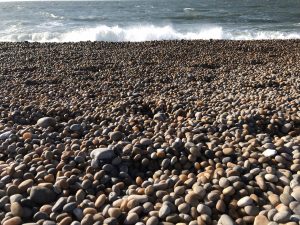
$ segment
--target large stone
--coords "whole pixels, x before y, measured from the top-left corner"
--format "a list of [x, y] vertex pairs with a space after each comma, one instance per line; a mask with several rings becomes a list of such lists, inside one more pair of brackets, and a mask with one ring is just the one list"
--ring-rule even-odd
[[276, 155], [277, 153], [277, 151], [273, 149], [269, 149], [265, 150], [262, 154], [266, 157], [271, 157]]
[[20, 183], [18, 187], [21, 192], [26, 192], [28, 188], [29, 188], [33, 185], [34, 181], [32, 179], [28, 179]]
[[118, 141], [122, 139], [123, 137], [123, 133], [119, 131], [113, 131], [115, 132], [110, 132], [109, 135], [111, 140], [116, 141]]
[[22, 207], [18, 202], [14, 202], [13, 204], [12, 202], [10, 209], [11, 207], [11, 211], [12, 215], [22, 217], [23, 211]]
[[62, 210], [67, 201], [68, 200], [64, 197], [60, 197], [53, 206], [52, 209], [53, 212], [58, 212]]
[[202, 214], [206, 214], [206, 215], [210, 216], [212, 215], [212, 211], [211, 208], [203, 204], [199, 204], [197, 207], [197, 209], [198, 213]]
[[291, 194], [293, 198], [297, 200], [299, 203], [300, 201], [300, 187], [298, 186], [299, 187], [295, 187], [293, 190], [292, 194]]
[[30, 193], [30, 199], [36, 203], [39, 204], [46, 204], [54, 202], [56, 199], [56, 193], [52, 190], [49, 189], [45, 187], [35, 186], [36, 187], [32, 187]]
[[54, 118], [50, 117], [44, 117], [42, 118], [41, 118], [38, 120], [36, 125], [38, 125], [40, 127], [44, 128], [51, 127], [55, 126], [56, 122], [56, 120]]
[[274, 215], [273, 220], [278, 223], [284, 223], [289, 221], [290, 216], [290, 212], [288, 211], [281, 211], [283, 212], [279, 212]]
[[167, 204], [163, 204], [159, 211], [159, 217], [163, 219], [164, 218], [170, 214], [171, 213], [171, 209], [169, 205]]
[[140, 144], [146, 146], [148, 146], [152, 144], [153, 143], [151, 139], [147, 138], [143, 138], [140, 140]]
[[269, 221], [266, 216], [262, 215], [258, 215], [255, 217], [254, 224], [252, 225], [268, 225]]
[[2, 224], [4, 225], [18, 225], [22, 224], [22, 221], [20, 217], [14, 217], [12, 218], [11, 218], [7, 220]]
[[9, 138], [9, 137], [12, 133], [12, 131], [7, 131], [0, 134], [0, 140], [5, 140]]
[[96, 148], [98, 149], [94, 149], [90, 154], [91, 158], [96, 161], [101, 160], [111, 160], [116, 156], [113, 150], [109, 148]]
[[147, 220], [146, 225], [158, 225], [159, 221], [157, 217], [156, 216], [152, 216]]
[[137, 214], [138, 213], [129, 213], [126, 218], [124, 222], [124, 224], [129, 224], [127, 225], [136, 224], [138, 222], [139, 218]]
[[220, 218], [218, 222], [218, 225], [235, 225], [235, 223], [231, 217], [226, 214], [223, 214]]
[[237, 205], [240, 207], [242, 207], [253, 204], [253, 200], [248, 196], [246, 196], [242, 198], [237, 202]]

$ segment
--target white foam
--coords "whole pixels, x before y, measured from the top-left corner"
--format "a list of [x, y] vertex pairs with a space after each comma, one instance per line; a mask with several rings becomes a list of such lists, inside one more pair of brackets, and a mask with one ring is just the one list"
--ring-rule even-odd
[[25, 34], [24, 31], [5, 32], [7, 34], [0, 34], [0, 41], [22, 41], [45, 42], [67, 42], [90, 41], [101, 41], [122, 42], [126, 41], [135, 42], [158, 40], [177, 40], [218, 39], [241, 40], [275, 39], [300, 39], [300, 33], [293, 33], [273, 31], [261, 31], [241, 30], [227, 31], [219, 26], [202, 26], [199, 28], [194, 28], [184, 32], [175, 29], [171, 26], [159, 26], [149, 25], [125, 27], [100, 25], [92, 28], [81, 28], [63, 32], [55, 32], [55, 29], [45, 32], [30, 32], [29, 29]]

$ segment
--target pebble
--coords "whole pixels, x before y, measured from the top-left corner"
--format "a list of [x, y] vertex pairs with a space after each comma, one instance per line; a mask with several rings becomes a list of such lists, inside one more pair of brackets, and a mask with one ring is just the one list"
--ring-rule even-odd
[[2, 224], [4, 225], [18, 225], [22, 224], [22, 221], [20, 217], [14, 217], [12, 218], [11, 218], [7, 220]]
[[39, 127], [45, 128], [55, 126], [56, 122], [56, 120], [54, 118], [50, 117], [45, 117], [41, 118], [38, 120], [36, 125], [41, 126]]
[[237, 202], [237, 204], [239, 207], [243, 207], [248, 205], [252, 205], [253, 204], [253, 200], [248, 196], [246, 196], [242, 198]]
[[255, 217], [254, 224], [252, 225], [268, 225], [269, 221], [267, 217], [263, 215], [258, 215]]
[[274, 149], [269, 149], [265, 150], [262, 154], [266, 157], [272, 157], [276, 155], [277, 153], [278, 152]]
[[138, 222], [139, 218], [138, 214], [134, 213], [129, 213], [125, 219], [124, 224], [128, 224], [128, 225], [132, 224], [136, 224]]
[[[174, 41], [161, 42], [119, 43], [86, 42], [76, 43], [1, 43], [0, 49], [6, 52], [1, 67], [5, 84], [1, 90], [0, 153], [0, 217], [3, 224], [35, 223], [41, 225], [68, 224], [76, 225], [121, 224], [153, 225], [239, 224], [268, 224], [291, 225], [298, 224], [300, 211], [299, 194], [300, 178], [299, 97], [298, 76], [299, 68], [297, 59], [299, 44], [297, 40], [257, 41], [241, 41], [233, 43], [221, 40], [197, 41]], [[227, 60], [229, 54], [234, 61]]]
[[219, 218], [218, 223], [220, 225], [235, 225], [235, 224], [231, 217], [226, 214], [224, 214]]
[[30, 193], [30, 199], [36, 203], [39, 204], [45, 204], [54, 202], [56, 199], [56, 195], [54, 191], [49, 189], [45, 187], [35, 186], [36, 187], [32, 187]]

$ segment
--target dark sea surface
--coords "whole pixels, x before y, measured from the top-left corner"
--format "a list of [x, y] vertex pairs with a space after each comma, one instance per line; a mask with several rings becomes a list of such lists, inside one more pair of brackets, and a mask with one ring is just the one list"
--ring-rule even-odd
[[0, 41], [26, 41], [49, 42], [88, 41], [136, 41], [159, 40], [188, 39], [231, 39], [235, 40], [268, 39], [300, 39], [300, 0], [249, 0], [245, 1], [231, 0], [186, 0], [182, 1], [174, 0], [122, 0], [120, 1], [80, 1], [66, 2], [62, 1], [50, 2], [0, 2]]

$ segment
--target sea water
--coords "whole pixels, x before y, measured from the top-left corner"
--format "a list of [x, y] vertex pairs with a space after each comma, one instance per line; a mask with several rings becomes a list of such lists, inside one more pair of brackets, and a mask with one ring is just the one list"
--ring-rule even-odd
[[202, 39], [224, 39], [241, 40], [264, 39], [300, 39], [300, 0], [186, 0], [107, 0], [105, 1], [70, 1], [0, 2], [0, 41], [62, 42], [93, 41], [130, 41], [134, 42], [156, 40], [164, 40], [185, 39], [189, 40]]

